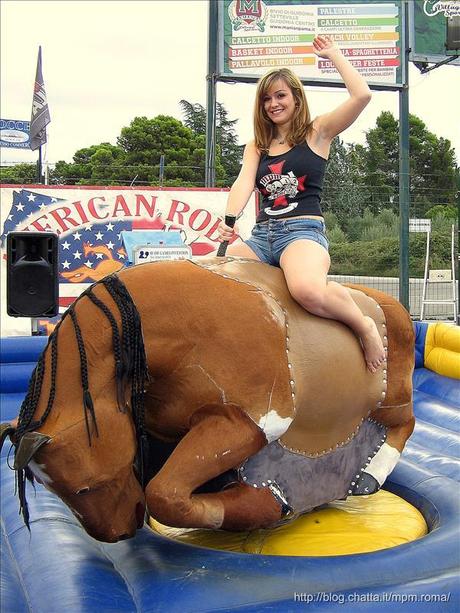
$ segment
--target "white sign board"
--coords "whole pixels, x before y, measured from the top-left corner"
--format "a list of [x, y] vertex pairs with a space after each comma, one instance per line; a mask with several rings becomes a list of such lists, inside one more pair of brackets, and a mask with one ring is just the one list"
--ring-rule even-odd
[[413, 218], [409, 220], [409, 232], [431, 232], [431, 219], [419, 219]]
[[146, 246], [140, 246], [133, 249], [133, 256], [134, 264], [139, 264], [163, 260], [176, 260], [191, 259], [192, 253], [190, 247], [184, 245], [183, 247], [177, 246], [156, 246], [148, 245]]

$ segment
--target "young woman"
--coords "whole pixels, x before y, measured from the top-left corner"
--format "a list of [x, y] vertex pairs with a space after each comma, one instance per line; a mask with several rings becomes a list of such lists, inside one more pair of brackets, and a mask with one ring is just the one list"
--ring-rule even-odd
[[[365, 81], [342, 54], [336, 45], [326, 36], [316, 36], [312, 44], [317, 56], [331, 60], [343, 79], [350, 97], [334, 110], [311, 120], [303, 86], [295, 74], [288, 69], [273, 70], [260, 79], [257, 88], [254, 115], [255, 140], [246, 145], [241, 172], [230, 190], [226, 213], [237, 217], [246, 205], [256, 184], [261, 194], [261, 208], [249, 240], [229, 247], [226, 254], [256, 259], [279, 267], [283, 270], [289, 290], [294, 299], [310, 312], [316, 315], [341, 321], [350, 327], [361, 340], [368, 369], [375, 373], [387, 357], [375, 323], [371, 318], [364, 316], [346, 289], [337, 283], [326, 281], [330, 265], [327, 240], [320, 205], [323, 180], [332, 139], [352, 124], [370, 101], [371, 93]], [[219, 226], [220, 241], [231, 240], [235, 231], [223, 222]]]

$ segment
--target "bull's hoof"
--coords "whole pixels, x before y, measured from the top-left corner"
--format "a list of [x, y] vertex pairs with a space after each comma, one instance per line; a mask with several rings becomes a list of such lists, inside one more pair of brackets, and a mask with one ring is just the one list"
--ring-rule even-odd
[[369, 473], [363, 472], [359, 479], [351, 489], [351, 495], [355, 496], [370, 495], [376, 493], [380, 489], [380, 485], [378, 481], [371, 475]]

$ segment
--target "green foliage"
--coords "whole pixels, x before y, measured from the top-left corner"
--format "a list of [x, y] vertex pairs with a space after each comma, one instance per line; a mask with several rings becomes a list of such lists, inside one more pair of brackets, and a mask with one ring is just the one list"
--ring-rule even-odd
[[387, 209], [383, 209], [376, 217], [377, 222], [383, 225], [386, 229], [385, 231], [391, 234], [397, 233], [399, 221], [399, 217], [395, 214], [393, 210]]
[[37, 182], [37, 165], [35, 164], [22, 163], [12, 166], [6, 166], [0, 167], [0, 182], [4, 184], [33, 184]]
[[120, 148], [109, 143], [101, 143], [100, 145], [96, 145], [78, 150], [73, 157], [74, 163], [68, 163], [60, 160], [56, 165], [51, 175], [50, 182], [56, 184], [106, 185], [117, 184], [126, 170], [124, 153]]
[[221, 163], [225, 170], [225, 181], [219, 183], [219, 186], [231, 186], [236, 179], [239, 173], [242, 160], [243, 146], [238, 145], [238, 138], [234, 128], [238, 120], [229, 120], [227, 111], [221, 103], [217, 103], [217, 116], [216, 137], [217, 143], [220, 147], [221, 159]]
[[366, 231], [370, 231], [375, 222], [375, 217], [370, 209], [365, 209], [363, 213], [358, 215], [355, 215], [345, 220], [343, 228], [349, 238], [350, 241], [360, 240]]
[[[395, 237], [386, 237], [371, 241], [357, 241], [349, 243], [331, 243], [330, 249], [332, 262], [330, 274], [372, 276], [399, 277], [399, 239]], [[451, 237], [444, 232], [433, 232], [431, 236], [431, 250], [430, 267], [435, 269], [450, 268]], [[410, 234], [409, 257], [409, 273], [411, 277], [423, 277], [424, 271], [426, 247], [426, 234]]]
[[[455, 152], [448, 139], [439, 138], [429, 131], [423, 121], [410, 113], [409, 118], [410, 144], [410, 183], [411, 217], [425, 217], [426, 211], [436, 205], [453, 206], [458, 198], [458, 170], [455, 159]], [[391, 207], [396, 213], [399, 206], [399, 123], [390, 112], [382, 112], [377, 119], [376, 127], [366, 132], [366, 146], [363, 150], [364, 161], [363, 165], [365, 182], [367, 186], [369, 195], [368, 206], [375, 214], [383, 208]]]
[[436, 205], [425, 212], [425, 217], [429, 218], [433, 220], [437, 218], [441, 218], [452, 219], [454, 222], [458, 217], [458, 208], [452, 206]]
[[373, 218], [373, 222], [369, 223], [370, 220], [368, 216], [369, 214], [368, 210], [366, 218], [367, 224], [362, 230], [361, 239], [367, 241], [377, 240], [386, 237], [398, 237], [399, 233], [399, 219], [393, 211], [388, 209], [385, 209]]
[[203, 160], [199, 165], [191, 159], [196, 149], [202, 149], [204, 145], [203, 138], [196, 134], [189, 128], [173, 117], [160, 115], [152, 119], [141, 117], [135, 118], [128, 127], [123, 128], [117, 142], [119, 147], [125, 152], [127, 165], [133, 168], [140, 164], [145, 166], [138, 173], [138, 180], [158, 185], [161, 154], [165, 156], [165, 164], [164, 185], [202, 185], [204, 168]]
[[[123, 128], [116, 145], [104, 143], [79, 150], [75, 153], [73, 163], [58, 162], [53, 175], [53, 182], [67, 184], [120, 185], [160, 185], [160, 159], [163, 154], [165, 159], [163, 186], [195, 186], [203, 185], [204, 169], [204, 137], [196, 134], [178, 120], [170, 116], [160, 115], [152, 119], [144, 117], [136, 117], [129, 126]], [[224, 173], [222, 166], [217, 164], [216, 170], [217, 176], [221, 177]]]
[[[325, 214], [327, 232], [331, 247], [331, 274], [399, 277], [399, 217], [390, 209], [384, 209], [375, 216], [370, 209], [366, 209], [362, 215], [351, 218], [348, 223], [341, 226], [336, 215], [329, 212]], [[451, 236], [453, 218], [437, 215], [432, 222], [430, 268], [451, 268]], [[411, 233], [409, 237], [409, 274], [415, 277], [423, 277], [426, 251], [426, 234]]]
[[[150, 119], [146, 117], [135, 117], [130, 124], [122, 129], [116, 145], [104, 143], [79, 150], [75, 153], [72, 164], [62, 161], [57, 163], [51, 177], [51, 182], [57, 184], [127, 185], [204, 186], [205, 171], [206, 125], [205, 108], [182, 99], [180, 103], [185, 116], [184, 123], [170, 116], [160, 115]], [[223, 105], [217, 104], [217, 114], [216, 181], [219, 186], [230, 186], [239, 172], [243, 150], [238, 144], [235, 129], [236, 120], [229, 120], [227, 112]], [[164, 175], [160, 180], [160, 160], [164, 155]]]
[[185, 120], [184, 124], [191, 129], [194, 133], [198, 135], [200, 134], [204, 136], [206, 133], [206, 110], [200, 103], [191, 103], [186, 100], [182, 99], [180, 105], [185, 116]]
[[334, 212], [340, 222], [344, 223], [351, 217], [361, 214], [366, 205], [367, 191], [362, 184], [362, 152], [359, 146], [345, 144], [337, 137], [332, 141], [324, 185], [322, 203], [322, 207], [325, 212]]
[[399, 244], [397, 239], [385, 238], [370, 242], [364, 241], [356, 241], [351, 243], [331, 244], [331, 259], [332, 263], [330, 273], [333, 274], [352, 275], [375, 276], [398, 276], [399, 256]]
[[365, 181], [368, 189], [368, 206], [374, 213], [389, 205], [397, 205], [399, 173], [398, 124], [391, 112], [383, 111], [376, 120], [376, 127], [366, 132], [366, 138], [367, 146], [363, 149]]
[[[238, 176], [241, 164], [243, 147], [238, 144], [238, 138], [235, 131], [237, 120], [229, 120], [227, 109], [220, 103], [216, 103], [216, 143], [217, 147], [216, 156], [216, 182], [219, 187], [226, 186], [230, 187]], [[200, 103], [191, 103], [185, 100], [181, 100], [180, 104], [185, 115], [185, 125], [191, 129], [197, 135], [202, 135], [205, 139], [206, 133], [206, 110]], [[217, 173], [218, 165], [224, 172]], [[206, 158], [203, 153], [203, 160]]]
[[331, 244], [334, 243], [344, 243], [348, 240], [346, 235], [342, 229], [341, 230], [340, 226], [336, 225], [332, 229], [330, 228], [328, 229], [327, 234], [328, 239]]
[[432, 221], [432, 232], [439, 232], [446, 235], [451, 235], [452, 231], [452, 225], [455, 225], [456, 220], [452, 218], [440, 216], [436, 216]]
[[[445, 229], [441, 231], [433, 229], [430, 241], [430, 253], [429, 268], [434, 269], [451, 269], [451, 235], [450, 226], [448, 231]], [[411, 276], [423, 277], [424, 266], [426, 251], [426, 234], [414, 234], [410, 236], [409, 255], [409, 271]], [[456, 250], [458, 253], [458, 244]]]
[[328, 232], [335, 228], [335, 227], [339, 226], [339, 221], [336, 214], [330, 211], [325, 211], [324, 214], [324, 218], [326, 226], [328, 230]]

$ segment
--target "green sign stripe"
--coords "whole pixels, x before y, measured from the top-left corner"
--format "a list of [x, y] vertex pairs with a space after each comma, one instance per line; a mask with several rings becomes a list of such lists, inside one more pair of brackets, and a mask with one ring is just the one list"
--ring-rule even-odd
[[248, 36], [234, 37], [230, 38], [232, 46], [239, 45], [247, 45], [252, 44], [256, 45], [275, 44], [289, 44], [299, 42], [312, 42], [315, 36], [311, 34], [284, 34], [286, 35]]
[[318, 19], [318, 26], [341, 26], [354, 27], [352, 26], [389, 25], [394, 26], [398, 25], [398, 18], [385, 17], [383, 18], [360, 18], [338, 17], [334, 16], [329, 18], [323, 18]]

